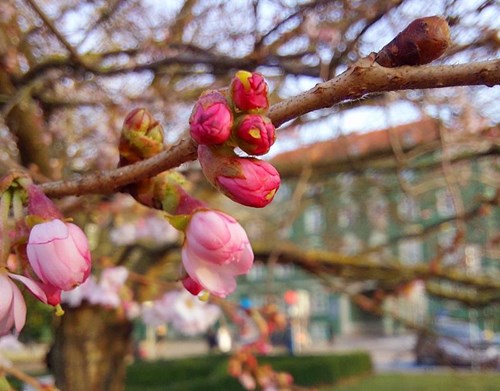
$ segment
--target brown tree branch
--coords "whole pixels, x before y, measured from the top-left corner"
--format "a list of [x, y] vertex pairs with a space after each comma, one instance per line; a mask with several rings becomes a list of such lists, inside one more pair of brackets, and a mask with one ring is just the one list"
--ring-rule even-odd
[[[370, 59], [363, 59], [340, 75], [324, 83], [320, 83], [310, 90], [272, 106], [268, 115], [277, 128], [287, 121], [312, 111], [333, 106], [341, 102], [358, 99], [367, 94], [410, 89], [440, 88], [453, 86], [480, 85], [492, 86], [500, 84], [500, 59], [470, 64], [389, 68], [385, 68], [371, 63]], [[109, 193], [135, 181], [156, 175], [163, 171], [177, 167], [183, 163], [196, 159], [196, 144], [191, 140], [183, 140], [171, 148], [147, 160], [114, 170], [90, 174], [77, 179], [47, 183], [41, 186], [47, 195], [53, 197], [62, 197], [67, 195], [98, 194]]]
[[[437, 267], [421, 262], [411, 265], [406, 265], [396, 262], [383, 264], [367, 256], [348, 256], [331, 251], [317, 250], [302, 250], [292, 244], [286, 243], [279, 244], [273, 243], [272, 249], [267, 245], [262, 247], [258, 244], [253, 245], [256, 256], [260, 261], [267, 261], [270, 253], [279, 249], [277, 262], [284, 264], [293, 264], [308, 272], [317, 275], [322, 274], [332, 276], [345, 282], [354, 281], [372, 281], [378, 289], [389, 291], [396, 289], [402, 285], [417, 279], [422, 279], [438, 287], [440, 281], [447, 281], [455, 285], [464, 291], [475, 291], [475, 297], [469, 297], [466, 301], [463, 296], [459, 300], [471, 305], [481, 305], [500, 301], [500, 283], [491, 276], [487, 275], [472, 275], [464, 271], [437, 266]], [[439, 295], [444, 289], [434, 288], [432, 293]]]
[[318, 84], [312, 89], [297, 96], [281, 102], [273, 106], [269, 115], [276, 127], [287, 121], [312, 111], [329, 107], [344, 101], [359, 99], [366, 94], [414, 89], [440, 88], [455, 86], [478, 85], [494, 86], [500, 84], [500, 59], [469, 64], [447, 65], [430, 66], [430, 65], [414, 67], [408, 66], [393, 68], [386, 68], [376, 65], [363, 66], [363, 62], [370, 62], [366, 58], [351, 66], [348, 70], [336, 77], [326, 82]]

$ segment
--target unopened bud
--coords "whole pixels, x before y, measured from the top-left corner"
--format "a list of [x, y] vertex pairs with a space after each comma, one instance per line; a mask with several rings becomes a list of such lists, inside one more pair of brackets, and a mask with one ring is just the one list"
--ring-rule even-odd
[[270, 119], [261, 115], [255, 114], [249, 114], [243, 116], [236, 127], [235, 134], [238, 146], [247, 153], [251, 155], [262, 155], [268, 152], [270, 148], [273, 144], [276, 138], [275, 132], [275, 128]]
[[449, 26], [444, 18], [437, 16], [431, 16], [417, 19], [412, 22], [378, 53], [375, 60], [379, 65], [386, 67], [397, 67], [405, 65], [413, 66], [426, 64], [440, 57], [446, 50], [450, 43], [450, 33]]
[[199, 144], [211, 145], [222, 144], [230, 137], [233, 120], [233, 116], [224, 94], [217, 91], [208, 91], [200, 96], [194, 107], [189, 121], [190, 125], [190, 133], [192, 138]]
[[163, 129], [159, 123], [152, 116], [149, 111], [143, 108], [139, 108], [130, 112], [125, 119], [123, 124], [119, 147], [120, 157], [121, 158], [120, 165], [127, 165], [153, 156], [159, 153], [164, 148], [163, 139]]
[[260, 73], [244, 71], [241, 70], [236, 73], [231, 83], [230, 88], [231, 98], [236, 109], [247, 112], [262, 112], [268, 109], [269, 105], [268, 98], [268, 87], [264, 78]]
[[232, 200], [243, 205], [259, 208], [265, 207], [272, 201], [280, 185], [280, 177], [278, 171], [268, 162], [254, 158], [245, 158], [237, 156], [229, 156], [219, 153], [215, 150], [206, 146], [198, 145], [198, 157], [203, 172], [210, 183]]

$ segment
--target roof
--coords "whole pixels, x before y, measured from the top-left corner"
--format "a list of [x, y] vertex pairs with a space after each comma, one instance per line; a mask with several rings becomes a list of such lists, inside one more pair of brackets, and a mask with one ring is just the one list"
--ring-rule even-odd
[[358, 162], [368, 158], [372, 158], [389, 154], [394, 155], [395, 148], [406, 151], [416, 146], [439, 140], [440, 136], [439, 128], [440, 122], [430, 117], [416, 122], [366, 133], [353, 133], [330, 140], [313, 144], [280, 154], [273, 158], [271, 162], [278, 170], [282, 176], [294, 176], [300, 174], [303, 167], [309, 166], [313, 168], [330, 168], [335, 171], [336, 165], [344, 171], [346, 164], [354, 166], [353, 162]]

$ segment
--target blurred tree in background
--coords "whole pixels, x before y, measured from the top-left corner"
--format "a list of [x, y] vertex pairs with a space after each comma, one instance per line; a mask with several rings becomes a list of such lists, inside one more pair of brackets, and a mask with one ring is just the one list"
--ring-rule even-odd
[[[270, 85], [271, 105], [290, 98], [346, 71], [351, 64], [380, 49], [416, 17], [442, 14], [450, 24], [452, 44], [436, 64], [466, 64], [495, 59], [498, 54], [499, 38], [496, 26], [500, 11], [495, 1], [439, 0], [428, 3], [417, 0], [317, 1], [240, 0], [234, 1], [198, 0], [175, 1], [145, 0], [5, 0], [0, 8], [0, 174], [12, 169], [27, 170], [37, 183], [48, 184], [116, 168], [119, 156], [117, 147], [124, 116], [135, 107], [147, 107], [166, 129], [167, 144], [174, 145], [187, 136], [187, 125], [192, 106], [203, 90], [227, 87], [237, 69], [255, 70], [263, 74]], [[293, 117], [281, 127], [274, 151], [278, 153], [316, 142], [334, 138], [354, 130], [370, 130], [430, 117], [440, 120], [451, 136], [473, 134], [498, 124], [499, 89], [485, 86], [462, 87], [377, 92], [327, 108]], [[96, 270], [114, 264], [125, 265], [133, 271], [133, 293], [138, 300], [149, 300], [172, 286], [177, 278], [180, 240], [173, 229], [171, 233], [157, 213], [138, 205], [129, 197], [106, 188], [83, 192], [85, 196], [75, 197], [80, 191], [63, 193], [47, 188], [48, 194], [60, 199], [59, 205], [65, 214], [73, 216], [90, 238]], [[60, 322], [51, 364], [63, 390], [96, 389], [123, 390], [124, 357], [130, 340], [130, 323], [118, 314], [99, 316], [99, 311], [69, 311]], [[205, 197], [214, 197], [204, 187], [195, 163], [186, 163], [181, 168]], [[95, 346], [83, 348], [70, 342], [74, 335], [84, 335], [89, 341], [94, 338]], [[305, 265], [314, 272], [314, 263], [303, 262], [300, 255], [281, 260]], [[498, 131], [496, 127], [490, 150], [491, 155], [498, 154]], [[261, 255], [264, 259], [273, 250], [268, 242]], [[83, 333], [93, 327], [100, 331], [101, 336]], [[492, 208], [498, 208], [498, 193], [490, 202]], [[493, 64], [497, 84], [500, 63]], [[109, 348], [111, 338], [122, 349]], [[103, 372], [91, 375], [98, 366]], [[339, 271], [333, 267], [326, 274]], [[70, 354], [80, 359], [69, 360]], [[367, 275], [359, 273], [360, 281]]]

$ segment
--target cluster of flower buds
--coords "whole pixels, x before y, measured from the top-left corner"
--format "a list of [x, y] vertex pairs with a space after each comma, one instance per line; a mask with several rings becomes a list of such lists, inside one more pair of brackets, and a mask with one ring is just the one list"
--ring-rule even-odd
[[[70, 291], [88, 279], [91, 269], [91, 259], [88, 241], [82, 230], [74, 224], [65, 222], [57, 208], [36, 185], [31, 184], [26, 177], [6, 179], [10, 183], [7, 189], [3, 189], [0, 205], [1, 213], [0, 231], [5, 234], [2, 239], [8, 251], [2, 251], [0, 262], [0, 336], [9, 333], [13, 327], [19, 332], [24, 325], [26, 316], [26, 307], [23, 296], [13, 281], [21, 282], [36, 298], [45, 303], [56, 307], [59, 314], [63, 314], [60, 305], [62, 291]], [[14, 222], [9, 224], [9, 210], [12, 205]], [[23, 201], [27, 202], [27, 217], [24, 216]], [[9, 252], [16, 247], [16, 254]]]
[[[238, 71], [230, 84], [228, 95], [219, 91], [209, 91], [201, 95], [194, 107], [190, 119], [190, 135], [198, 144], [198, 157], [203, 171], [209, 182], [224, 194], [234, 201], [247, 206], [262, 208], [271, 202], [280, 184], [280, 178], [276, 169], [267, 162], [253, 157], [266, 154], [274, 143], [276, 138], [275, 127], [266, 115], [269, 105], [267, 84], [262, 75], [245, 71]], [[236, 154], [234, 148], [238, 148], [250, 156], [243, 157]]]
[[[126, 189], [136, 200], [149, 207], [162, 210], [167, 213], [170, 224], [185, 234], [182, 250], [183, 274], [181, 281], [186, 290], [192, 294], [203, 296], [206, 292], [222, 298], [236, 290], [236, 276], [248, 273], [253, 263], [254, 255], [245, 231], [235, 219], [220, 211], [209, 209], [205, 203], [191, 196], [186, 190], [187, 181], [179, 172], [167, 171], [130, 186]], [[233, 119], [233, 112], [229, 107], [224, 96], [217, 92], [209, 92], [204, 95], [195, 108], [192, 118], [192, 128], [197, 129], [195, 134], [203, 134], [205, 142], [213, 145], [230, 136]], [[148, 150], [157, 153], [162, 149], [149, 148], [152, 144], [164, 148], [159, 136], [149, 139], [148, 128], [161, 129], [158, 124], [145, 109], [136, 109], [129, 114], [124, 122], [122, 133], [120, 148], [120, 165], [125, 165], [149, 157]], [[247, 158], [242, 164], [246, 164], [253, 160], [258, 161], [250, 168], [255, 170], [268, 163]], [[131, 144], [131, 131], [140, 143]], [[240, 180], [236, 178], [229, 178], [230, 181]], [[256, 177], [257, 173], [249, 172]], [[232, 188], [229, 182], [226, 187]]]

